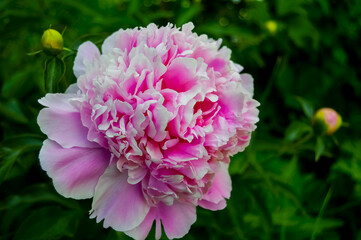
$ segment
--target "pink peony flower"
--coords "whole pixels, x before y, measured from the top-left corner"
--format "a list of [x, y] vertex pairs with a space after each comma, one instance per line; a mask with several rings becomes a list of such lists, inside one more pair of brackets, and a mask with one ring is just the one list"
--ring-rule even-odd
[[46, 107], [39, 112], [38, 121], [40, 128], [47, 136], [40, 153], [41, 166], [53, 180], [56, 189], [62, 196], [78, 199], [93, 198], [90, 217], [99, 222], [104, 220], [104, 227], [111, 227], [136, 239], [145, 239], [155, 220], [156, 238], [161, 238], [161, 224], [168, 238], [179, 238], [185, 235], [196, 220], [196, 205], [215, 211], [226, 207], [225, 199], [230, 197], [231, 181], [228, 171], [230, 156], [244, 150], [248, 144], [258, 118], [257, 101], [253, 99], [253, 78], [248, 74], [240, 74], [242, 67], [230, 61], [231, 51], [225, 47], [220, 48], [221, 40], [215, 41], [204, 35], [192, 34], [193, 24], [188, 22], [181, 29], [171, 26], [161, 27], [151, 24], [144, 28], [121, 30], [114, 33], [103, 42], [102, 54], [94, 44], [86, 42], [79, 47], [74, 66], [77, 83], [70, 86], [64, 94], [48, 94], [38, 101]]

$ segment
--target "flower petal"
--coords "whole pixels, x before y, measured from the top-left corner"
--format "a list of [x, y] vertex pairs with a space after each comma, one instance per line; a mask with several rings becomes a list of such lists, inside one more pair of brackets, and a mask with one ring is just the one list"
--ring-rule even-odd
[[58, 110], [63, 111], [72, 112], [76, 112], [78, 111], [74, 105], [76, 105], [76, 102], [82, 101], [81, 97], [75, 94], [57, 94], [59, 93], [53, 94], [49, 93], [45, 96], [37, 101], [44, 106]]
[[100, 53], [98, 48], [92, 43], [92, 42], [88, 41], [79, 46], [77, 54], [74, 62], [74, 66], [73, 69], [74, 73], [77, 78], [82, 75], [85, 74], [86, 70], [86, 62], [84, 61], [92, 62], [96, 57], [100, 57]]
[[56, 109], [45, 108], [41, 110], [38, 116], [37, 122], [40, 127], [41, 131], [45, 133], [51, 140], [55, 141], [63, 147], [65, 148], [80, 147], [99, 147], [99, 145], [93, 142], [91, 142], [87, 139], [88, 129], [82, 125], [80, 114], [79, 112], [70, 112], [60, 111]]
[[164, 231], [169, 239], [176, 238], [180, 238], [189, 232], [191, 226], [196, 220], [196, 208], [193, 204], [187, 203], [183, 203], [175, 200], [172, 206], [168, 206], [161, 202], [158, 207], [159, 211], [159, 215], [161, 220], [164, 227]]
[[141, 185], [140, 183], [134, 185], [127, 183], [128, 173], [125, 171], [121, 172], [113, 165], [108, 167], [104, 174], [101, 177], [96, 187], [92, 207], [93, 212], [90, 217], [92, 218], [96, 218], [98, 223], [104, 218], [104, 228], [110, 227], [109, 226], [118, 231], [129, 231], [139, 226], [144, 220], [149, 211], [150, 207], [143, 196]]
[[254, 92], [253, 81], [253, 77], [249, 74], [242, 74], [240, 76], [242, 85], [250, 94], [252, 97]]
[[216, 203], [203, 199], [197, 202], [200, 204], [198, 205], [206, 209], [208, 209], [214, 211], [221, 210], [225, 208], [226, 207], [226, 203], [225, 199], [223, 199]]
[[41, 149], [39, 157], [41, 166], [53, 180], [54, 186], [59, 193], [66, 197], [71, 197], [77, 199], [83, 199], [93, 197], [95, 187], [101, 175], [102, 175], [109, 163], [110, 155], [108, 151], [102, 148], [81, 148], [77, 147], [71, 148], [64, 148], [57, 143], [51, 140], [45, 140]]
[[156, 210], [155, 208], [151, 208], [144, 220], [140, 225], [133, 229], [125, 232], [127, 235], [135, 239], [140, 240], [144, 240], [147, 236], [151, 228], [156, 216]]
[[218, 210], [222, 209], [226, 206], [225, 199], [223, 198], [228, 198], [230, 197], [230, 193], [232, 189], [231, 183], [231, 179], [228, 172], [228, 164], [221, 162], [220, 163], [220, 168], [216, 171], [211, 188], [208, 191], [198, 203], [201, 207], [212, 210]]

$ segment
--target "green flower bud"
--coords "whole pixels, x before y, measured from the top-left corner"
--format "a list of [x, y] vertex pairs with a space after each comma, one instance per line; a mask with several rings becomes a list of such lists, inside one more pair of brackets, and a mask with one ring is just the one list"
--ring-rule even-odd
[[312, 121], [315, 128], [319, 133], [324, 134], [331, 135], [340, 127], [342, 123], [342, 119], [340, 115], [334, 110], [330, 108], [320, 108], [315, 114]]
[[272, 35], [276, 33], [277, 31], [278, 25], [277, 27], [277, 22], [273, 20], [270, 20], [266, 22], [265, 25], [266, 28]]
[[52, 55], [57, 55], [62, 52], [63, 48], [63, 38], [61, 34], [57, 31], [53, 29], [49, 29], [44, 32], [42, 37], [41, 39], [41, 43], [44, 51], [49, 54]]

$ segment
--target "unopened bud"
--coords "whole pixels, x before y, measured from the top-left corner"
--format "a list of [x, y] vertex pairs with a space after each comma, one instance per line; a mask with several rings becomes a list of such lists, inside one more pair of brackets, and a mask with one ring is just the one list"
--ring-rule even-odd
[[270, 20], [266, 22], [265, 25], [266, 29], [272, 34], [275, 34], [277, 31], [278, 25], [277, 27], [277, 22], [272, 20]]
[[63, 48], [63, 38], [61, 34], [57, 31], [53, 29], [47, 29], [43, 34], [41, 41], [42, 46], [45, 52], [52, 55], [56, 55], [62, 52]]
[[340, 127], [342, 123], [342, 119], [340, 115], [334, 110], [330, 108], [320, 108], [315, 114], [313, 118], [313, 126], [314, 124], [316, 130], [320, 132], [318, 133], [324, 134], [331, 135]]

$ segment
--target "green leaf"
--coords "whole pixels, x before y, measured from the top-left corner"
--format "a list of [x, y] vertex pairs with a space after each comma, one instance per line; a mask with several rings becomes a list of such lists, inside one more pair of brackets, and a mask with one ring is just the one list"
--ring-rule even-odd
[[264, 181], [264, 182], [270, 190], [274, 189], [274, 186], [271, 180], [269, 175], [263, 167], [259, 162], [256, 157], [256, 153], [255, 152], [247, 151], [247, 158], [249, 165], [253, 167], [254, 169]]
[[333, 55], [335, 59], [339, 61], [339, 63], [343, 64], [343, 65], [347, 63], [348, 58], [347, 54], [342, 48], [338, 47], [338, 48], [333, 49]]
[[11, 151], [7, 149], [8, 151], [3, 150], [1, 153], [1, 155], [5, 155], [7, 157], [2, 156], [3, 158], [1, 162], [0, 169], [0, 186], [2, 182], [6, 180], [9, 173], [16, 161], [21, 151], [20, 149], [15, 150], [11, 150]]
[[308, 124], [304, 122], [298, 121], [294, 121], [288, 126], [285, 132], [285, 139], [287, 142], [291, 142], [301, 138], [308, 134], [312, 133], [312, 127]]
[[318, 137], [316, 142], [315, 151], [315, 161], [317, 162], [322, 154], [324, 153], [325, 149], [325, 145], [323, 140], [322, 137]]
[[230, 161], [229, 169], [230, 175], [234, 175], [237, 174], [242, 175], [245, 171], [248, 168], [249, 164], [247, 160], [244, 156], [245, 155], [238, 154], [237, 155], [233, 157], [231, 163]]
[[330, 5], [328, 0], [318, 0], [318, 2], [320, 5], [322, 10], [325, 15], [329, 15], [330, 13]]
[[316, 220], [312, 234], [311, 239], [312, 240], [316, 239], [317, 233], [318, 233], [320, 228], [322, 229], [323, 228], [318, 225], [321, 225], [320, 221], [322, 218], [322, 217], [331, 198], [333, 190], [333, 187], [331, 186], [328, 191], [326, 195], [320, 210]]
[[291, 0], [293, 1], [285, 0], [277, 0], [276, 3], [277, 3], [276, 6], [277, 14], [280, 15], [285, 15], [298, 13], [299, 14], [303, 14], [305, 11], [302, 7], [303, 0]]
[[11, 136], [3, 140], [4, 141], [0, 144], [8, 148], [18, 148], [24, 150], [25, 148], [28, 149], [30, 148], [35, 149], [40, 148], [42, 145], [44, 138], [42, 135], [35, 134], [31, 134], [25, 133], [27, 134], [22, 134]]
[[294, 156], [288, 164], [283, 168], [282, 177], [285, 181], [286, 182], [290, 182], [292, 179], [298, 172], [297, 173], [298, 167], [298, 157], [296, 156]]
[[333, 169], [344, 173], [348, 175], [353, 179], [356, 181], [361, 182], [361, 161], [355, 158], [347, 159], [343, 159], [341, 158], [333, 165]]
[[[33, 151], [38, 151], [42, 145], [43, 140], [41, 136], [33, 134], [22, 134], [6, 138], [1, 144], [2, 148], [0, 150], [0, 156], [2, 159], [0, 162], [0, 185], [4, 181], [10, 178], [10, 173], [13, 168], [15, 163], [17, 163], [17, 159], [21, 156], [24, 156], [24, 154]], [[27, 168], [23, 165], [29, 164], [28, 165], [32, 162], [30, 161], [25, 161], [24, 163], [20, 160], [20, 164], [23, 168]], [[22, 157], [22, 161], [26, 158]]]
[[58, 85], [63, 76], [65, 72], [65, 63], [60, 59], [56, 57], [51, 57], [53, 58], [48, 59], [45, 63], [44, 77], [45, 89], [47, 93], [54, 93], [58, 91]]
[[302, 213], [307, 213], [302, 205], [302, 203], [300, 200], [300, 195], [296, 193], [294, 187], [293, 187], [288, 184], [282, 182], [275, 179], [273, 179], [273, 182], [277, 191], [278, 192], [282, 193], [286, 198], [290, 199], [293, 203]]
[[29, 85], [33, 85], [33, 82], [29, 82], [29, 78], [28, 77], [30, 73], [29, 68], [28, 68], [15, 73], [6, 81], [5, 81], [1, 91], [2, 95], [6, 98], [15, 98], [13, 97], [23, 96], [24, 92], [24, 88], [28, 88]]
[[127, 9], [127, 13], [130, 15], [132, 15], [139, 11], [140, 5], [140, 3], [141, 5], [140, 0], [132, 0], [130, 3], [130, 4]]
[[33, 210], [31, 215], [26, 218], [19, 227], [14, 236], [14, 240], [41, 240], [56, 239], [60, 239], [64, 237], [73, 237], [77, 225], [76, 218], [76, 211], [65, 210], [59, 207], [55, 206], [51, 206], [49, 207], [45, 207], [38, 209]]
[[272, 216], [268, 208], [267, 203], [265, 200], [264, 196], [258, 191], [250, 188], [246, 188], [248, 191], [254, 202], [254, 203], [261, 214], [261, 216], [263, 220], [263, 226], [265, 230], [267, 232], [271, 230], [272, 222]]
[[359, 141], [345, 141], [342, 145], [341, 147], [343, 151], [348, 152], [346, 153], [352, 154], [352, 156], [360, 160], [361, 160], [361, 140], [357, 140]]
[[21, 109], [20, 105], [18, 100], [12, 99], [12, 100], [1, 102], [0, 103], [0, 115], [3, 116], [3, 117], [14, 121], [14, 122], [21, 123], [23, 124], [28, 122], [28, 120], [27, 118]]
[[[312, 234], [313, 231], [317, 232], [315, 233], [320, 233], [326, 230], [334, 228], [337, 228], [343, 225], [343, 221], [338, 219], [328, 219], [330, 218], [325, 219], [325, 218], [317, 220], [317, 219], [310, 218], [306, 217], [292, 216], [292, 212], [282, 211], [278, 212], [273, 215], [274, 223], [276, 225], [291, 227], [293, 227], [297, 232], [302, 231], [307, 234]], [[309, 239], [307, 238], [300, 238], [303, 239]]]
[[57, 5], [64, 6], [71, 10], [73, 8], [80, 13], [81, 13], [84, 15], [91, 16], [92, 18], [96, 17], [101, 16], [101, 12], [97, 11], [99, 10], [91, 6], [91, 4], [80, 1], [73, 1], [55, 0], [51, 0]]
[[307, 18], [303, 16], [301, 16], [290, 19], [288, 23], [289, 27], [288, 28], [288, 33], [290, 38], [294, 43], [297, 46], [302, 48], [306, 46], [311, 42], [314, 49], [317, 47], [319, 39], [319, 34], [318, 32], [313, 25]]
[[194, 4], [190, 6], [190, 7], [183, 11], [181, 11], [176, 21], [176, 26], [179, 27], [188, 22], [192, 20], [195, 16], [199, 15], [202, 10], [202, 5], [198, 3], [194, 3]]
[[300, 97], [296, 97], [296, 99], [300, 104], [303, 110], [303, 111], [308, 118], [311, 119], [313, 118], [314, 112], [314, 106], [313, 108], [312, 103]]
[[63, 197], [54, 191], [54, 189], [52, 185], [45, 184], [41, 183], [43, 184], [38, 184], [32, 185], [26, 188], [22, 191], [15, 195], [13, 195], [4, 201], [0, 201], [0, 211], [6, 210], [10, 210], [16, 208], [21, 205], [28, 204], [33, 205], [31, 204], [48, 203], [56, 203], [69, 208], [77, 208], [78, 206], [77, 202], [71, 199], [67, 199]]
[[[14, 226], [18, 227], [19, 225], [18, 223], [22, 221], [26, 212], [29, 212], [29, 209], [31, 205], [26, 203], [22, 203], [24, 204], [19, 205], [15, 208], [10, 209], [7, 211], [1, 211], [1, 215], [0, 220], [2, 223], [0, 226], [0, 232], [4, 233], [7, 232], [11, 232], [12, 238], [14, 234], [14, 232], [10, 229]], [[1, 221], [1, 218], [5, 220]], [[9, 239], [11, 238], [7, 238], [5, 239]]]
[[153, 22], [153, 21], [164, 18], [169, 19], [173, 17], [174, 16], [174, 12], [172, 11], [156, 11], [158, 12], [150, 13], [148, 15], [149, 20]]

